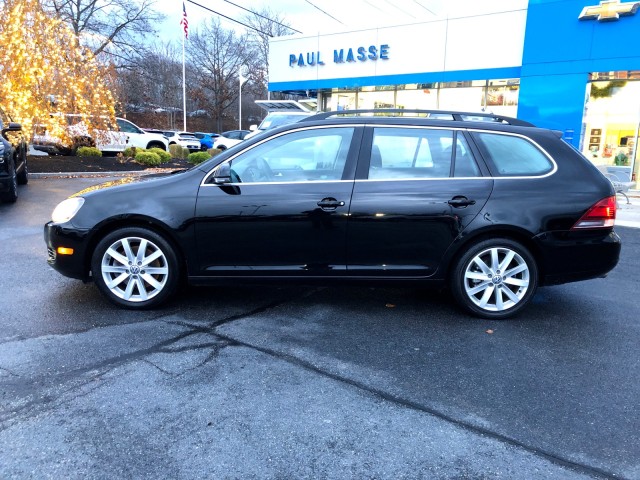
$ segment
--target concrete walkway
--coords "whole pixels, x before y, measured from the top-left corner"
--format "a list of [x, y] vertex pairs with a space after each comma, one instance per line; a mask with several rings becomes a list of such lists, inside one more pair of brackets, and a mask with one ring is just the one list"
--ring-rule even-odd
[[631, 190], [627, 193], [629, 197], [629, 204], [626, 203], [626, 199], [621, 195], [618, 195], [618, 206], [616, 222], [615, 221], [616, 226], [623, 226], [627, 227], [640, 228], [640, 190]]

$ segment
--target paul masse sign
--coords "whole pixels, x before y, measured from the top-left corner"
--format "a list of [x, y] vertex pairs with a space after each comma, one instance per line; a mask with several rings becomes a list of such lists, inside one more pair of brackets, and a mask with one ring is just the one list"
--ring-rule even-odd
[[[486, 15], [441, 19], [420, 23], [351, 31], [293, 35], [271, 38], [269, 44], [269, 87], [270, 91], [324, 88], [342, 88], [367, 85], [383, 85], [430, 82], [432, 77], [441, 78], [440, 72], [454, 72], [450, 76], [454, 80], [493, 78], [507, 78], [503, 72], [484, 74], [480, 71], [521, 66], [527, 13], [527, 0], [509, 0], [509, 11]], [[511, 9], [512, 2], [519, 5], [519, 9]]]
[[[355, 48], [342, 48], [333, 50], [333, 61], [335, 64], [349, 62], [359, 62], [383, 60], [388, 60], [390, 48], [388, 44], [383, 44], [379, 46], [373, 45], [367, 47], [362, 46]], [[300, 67], [320, 65], [325, 65], [324, 58], [321, 51], [309, 52], [289, 55], [289, 67]]]

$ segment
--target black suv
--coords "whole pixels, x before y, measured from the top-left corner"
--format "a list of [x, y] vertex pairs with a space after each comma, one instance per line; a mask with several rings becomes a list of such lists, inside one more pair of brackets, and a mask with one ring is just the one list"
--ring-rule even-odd
[[27, 156], [28, 146], [22, 134], [22, 125], [12, 122], [10, 117], [0, 107], [0, 201], [5, 202], [16, 202], [18, 195], [18, 184], [23, 185], [28, 183]]
[[260, 134], [183, 173], [131, 183], [131, 179], [85, 190], [60, 203], [44, 228], [50, 264], [64, 275], [85, 280], [92, 277], [101, 291], [115, 304], [129, 308], [152, 307], [168, 299], [184, 279], [193, 284], [281, 281], [310, 282], [334, 285], [341, 282], [373, 284], [389, 283], [447, 286], [463, 309], [484, 318], [501, 319], [517, 313], [528, 304], [538, 287], [605, 276], [618, 262], [621, 241], [613, 229], [617, 204], [611, 183], [582, 155], [562, 140], [559, 132], [539, 128], [518, 119], [473, 113], [383, 110], [324, 113]]

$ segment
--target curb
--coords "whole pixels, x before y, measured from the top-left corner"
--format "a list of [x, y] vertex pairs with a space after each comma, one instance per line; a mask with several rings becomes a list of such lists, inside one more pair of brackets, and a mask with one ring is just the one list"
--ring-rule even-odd
[[174, 170], [156, 170], [152, 171], [146, 170], [140, 171], [128, 171], [98, 172], [59, 172], [37, 173], [28, 172], [29, 178], [92, 178], [115, 177], [140, 176], [166, 173]]
[[638, 221], [630, 221], [620, 220], [616, 219], [614, 228], [615, 230], [615, 227], [623, 227], [636, 228], [640, 228], [640, 222]]

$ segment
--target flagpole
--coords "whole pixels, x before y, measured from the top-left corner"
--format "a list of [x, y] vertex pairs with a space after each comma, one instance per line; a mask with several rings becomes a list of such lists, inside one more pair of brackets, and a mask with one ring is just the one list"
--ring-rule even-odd
[[184, 34], [182, 44], [182, 69], [183, 91], [183, 131], [187, 131], [186, 120], [186, 94], [185, 55], [185, 42], [188, 36], [188, 24], [186, 8], [184, 1], [183, 2], [183, 13], [182, 18], [180, 23], [183, 27]]
[[186, 122], [186, 84], [185, 77], [186, 79], [185, 72], [185, 40], [186, 36], [183, 36], [182, 49], [182, 69], [183, 91], [183, 131], [187, 131]]

